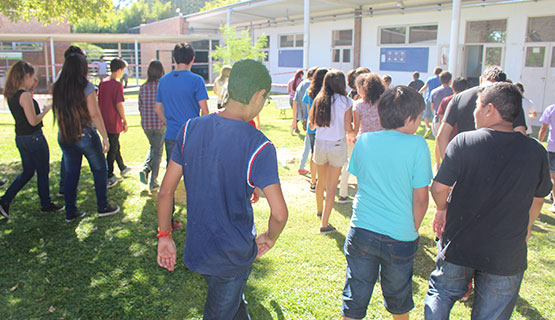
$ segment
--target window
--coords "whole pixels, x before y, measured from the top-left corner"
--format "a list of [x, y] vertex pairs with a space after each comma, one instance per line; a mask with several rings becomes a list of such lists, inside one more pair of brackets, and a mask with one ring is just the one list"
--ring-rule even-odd
[[386, 27], [380, 28], [380, 45], [401, 44], [435, 43], [437, 40], [438, 25], [418, 25], [416, 26], [404, 26]]
[[303, 34], [293, 34], [291, 35], [281, 35], [280, 38], [280, 48], [302, 48], [303, 46]]
[[349, 49], [343, 49], [343, 61], [341, 62], [346, 63], [350, 63], [351, 61], [351, 50]]
[[466, 33], [466, 43], [504, 43], [506, 38], [506, 30], [507, 20], [502, 20], [473, 21], [467, 22]]
[[270, 37], [266, 35], [266, 43], [262, 51], [264, 54], [263, 62], [267, 62], [269, 61], [269, 57], [270, 41]]
[[352, 46], [353, 40], [353, 35], [352, 30], [337, 30], [332, 32], [332, 47], [341, 46]]
[[12, 42], [0, 41], [0, 51], [13, 51]]
[[215, 50], [217, 49], [217, 46], [219, 46], [219, 40], [212, 40], [212, 48], [210, 49]]
[[0, 42], [0, 51], [24, 51], [28, 52], [39, 51], [37, 52], [43, 51], [43, 44], [40, 42], [7, 42], [3, 41], [5, 42]]
[[190, 43], [192, 47], [196, 50], [208, 50], [209, 48], [209, 41], [207, 40], [200, 40], [198, 41], [194, 41]]
[[342, 50], [338, 49], [333, 49], [332, 58], [332, 62], [337, 63], [341, 62], [340, 61], [340, 51]]
[[528, 21], [526, 42], [534, 42], [555, 41], [555, 33], [552, 31], [555, 30], [555, 16], [546, 16], [542, 17], [530, 17]]
[[526, 51], [526, 54], [525, 67], [544, 67], [545, 47], [541, 46], [543, 47], [528, 47]]

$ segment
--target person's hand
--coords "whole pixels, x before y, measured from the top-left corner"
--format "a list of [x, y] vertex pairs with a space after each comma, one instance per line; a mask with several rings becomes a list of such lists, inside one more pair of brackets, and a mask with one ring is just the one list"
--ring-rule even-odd
[[159, 238], [157, 252], [158, 250], [157, 259], [158, 265], [170, 271], [173, 271], [175, 266], [176, 260], [176, 247], [171, 235], [170, 236], [164, 237]]
[[258, 249], [257, 258], [261, 257], [263, 255], [267, 252], [274, 246], [276, 241], [275, 240], [271, 240], [268, 235], [268, 231], [267, 231], [262, 234], [259, 235], [256, 239], [256, 241]]
[[259, 199], [258, 193], [257, 193], [256, 189], [255, 189], [251, 197], [250, 202], [252, 203], [256, 203]]
[[356, 142], [356, 136], [355, 136], [348, 134], [347, 137], [347, 143], [350, 145], [354, 145]]
[[107, 137], [103, 137], [103, 153], [107, 153], [108, 152], [110, 148], [110, 144], [108, 139]]
[[445, 228], [446, 218], [446, 209], [442, 210], [436, 210], [436, 211], [433, 222], [433, 230], [438, 238], [441, 238]]
[[123, 120], [124, 132], [127, 132], [128, 130], [128, 125], [126, 120]]
[[291, 126], [291, 130], [294, 131], [298, 130], [297, 129], [297, 123], [296, 119], [293, 119]]

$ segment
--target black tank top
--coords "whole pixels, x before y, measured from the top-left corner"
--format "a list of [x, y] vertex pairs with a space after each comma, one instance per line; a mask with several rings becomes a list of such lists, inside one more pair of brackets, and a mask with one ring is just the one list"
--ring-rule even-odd
[[[24, 90], [18, 90], [12, 97], [8, 99], [8, 105], [13, 117], [15, 121], [15, 132], [17, 136], [24, 135], [30, 135], [39, 130], [40, 130], [43, 125], [41, 120], [36, 126], [32, 126], [28, 121], [25, 115], [24, 109], [20, 104], [19, 100], [22, 93], [27, 92]], [[33, 99], [34, 108], [35, 114], [39, 114], [40, 110], [39, 106], [36, 100]]]

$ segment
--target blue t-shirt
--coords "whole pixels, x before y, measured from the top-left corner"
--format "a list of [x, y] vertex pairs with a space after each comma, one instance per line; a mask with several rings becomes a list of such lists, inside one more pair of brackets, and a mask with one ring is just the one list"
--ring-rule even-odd
[[[313, 100], [308, 94], [308, 92], [306, 92], [303, 97], [302, 101], [308, 105], [308, 113], [310, 116], [310, 111], [312, 107], [313, 101]], [[307, 127], [307, 133], [310, 133], [315, 134], [317, 129], [311, 130], [309, 124]]]
[[434, 76], [427, 79], [426, 83], [428, 86], [426, 90], [426, 94], [425, 99], [426, 102], [431, 102], [431, 92], [436, 88], [440, 86], [441, 86], [441, 82], [439, 78], [439, 76]]
[[199, 116], [200, 110], [199, 101], [208, 99], [208, 96], [204, 80], [202, 77], [187, 70], [181, 71], [172, 71], [162, 77], [159, 81], [156, 98], [156, 102], [162, 103], [165, 117], [166, 117], [166, 129], [165, 138], [171, 140], [176, 140], [176, 136], [179, 130], [185, 123], [188, 120]]
[[172, 160], [182, 166], [187, 199], [187, 217], [184, 262], [190, 270], [203, 274], [218, 276], [234, 276], [248, 271], [257, 255], [256, 232], [250, 199], [255, 186], [262, 189], [273, 184], [279, 184], [277, 161], [275, 148], [265, 135], [247, 122], [229, 119], [216, 114], [190, 119], [179, 131], [175, 148], [172, 155]]
[[349, 166], [349, 172], [357, 177], [359, 187], [353, 203], [353, 211], [351, 221], [351, 226], [368, 230], [388, 236], [400, 241], [414, 241], [418, 236], [414, 226], [413, 210], [413, 189], [424, 187], [430, 184], [432, 177], [432, 173], [429, 148], [424, 138], [420, 136], [401, 133], [395, 130], [363, 133], [355, 144]]
[[430, 101], [433, 105], [433, 114], [437, 114], [440, 105], [443, 98], [453, 95], [453, 91], [451, 87], [447, 86], [448, 87], [444, 87], [441, 85], [435, 89], [431, 92]]

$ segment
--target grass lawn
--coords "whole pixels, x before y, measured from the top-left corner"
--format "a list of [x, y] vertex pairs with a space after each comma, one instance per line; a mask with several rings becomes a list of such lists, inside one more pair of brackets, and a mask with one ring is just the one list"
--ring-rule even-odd
[[[169, 272], [156, 265], [156, 194], [150, 194], [139, 181], [138, 174], [148, 147], [138, 116], [128, 116], [129, 131], [121, 136], [122, 153], [126, 164], [133, 168], [132, 175], [108, 191], [110, 202], [122, 206], [122, 212], [112, 217], [97, 218], [92, 176], [84, 160], [78, 192], [78, 207], [89, 212], [86, 217], [74, 223], [64, 223], [64, 212], [41, 214], [35, 178], [19, 193], [11, 204], [11, 220], [0, 219], [0, 237], [2, 269], [0, 275], [0, 318], [27, 319], [34, 318], [135, 319], [201, 319], [206, 286], [202, 277], [188, 270], [180, 262], [174, 272]], [[280, 175], [290, 215], [287, 226], [273, 250], [256, 261], [246, 289], [252, 319], [338, 319], [345, 272], [345, 260], [342, 249], [349, 226], [352, 204], [336, 204], [329, 221], [340, 231], [326, 236], [318, 235], [319, 221], [316, 215], [314, 194], [309, 191], [309, 178], [296, 174], [303, 141], [301, 136], [289, 134], [291, 111], [285, 120], [274, 107], [266, 107], [261, 114], [262, 129], [279, 150], [287, 154], [286, 167], [280, 167]], [[546, 203], [536, 224], [528, 249], [528, 267], [512, 319], [555, 319], [555, 214], [548, 212]], [[436, 250], [431, 224], [435, 207], [431, 203], [421, 231], [420, 247], [416, 258], [413, 284], [415, 308], [412, 312], [412, 319], [423, 319], [423, 306], [429, 274], [433, 269]], [[8, 114], [0, 114], [0, 175], [12, 181], [20, 171], [20, 159], [14, 140], [13, 118]], [[61, 152], [56, 140], [57, 132], [50, 113], [44, 120], [44, 131], [49, 143], [51, 158], [51, 194], [56, 194]], [[391, 319], [384, 308], [380, 287], [376, 286], [368, 311], [367, 319]], [[264, 198], [254, 205], [256, 226], [259, 231], [266, 230], [269, 208]], [[451, 319], [466, 319], [470, 317], [471, 300], [465, 303], [456, 302]], [[177, 191], [177, 219], [186, 221], [186, 209], [183, 184]], [[185, 230], [181, 229], [174, 233], [179, 254], [184, 248]], [[434, 142], [428, 139], [430, 150], [434, 150]]]

